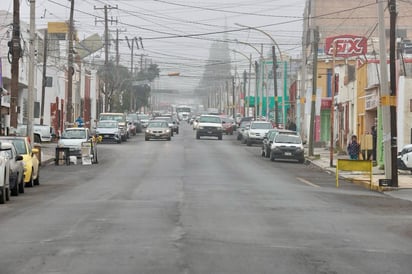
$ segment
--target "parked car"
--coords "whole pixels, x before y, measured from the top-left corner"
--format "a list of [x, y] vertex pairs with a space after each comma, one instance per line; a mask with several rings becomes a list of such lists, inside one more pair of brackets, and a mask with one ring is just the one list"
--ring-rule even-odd
[[77, 157], [81, 157], [81, 146], [83, 142], [86, 142], [90, 140], [91, 136], [88, 128], [74, 127], [76, 128], [67, 128], [63, 131], [59, 140], [57, 144], [57, 146], [62, 147], [66, 147], [70, 148], [70, 155], [76, 156]]
[[241, 117], [239, 120], [238, 125], [241, 126], [239, 125], [243, 122], [250, 122], [254, 120], [254, 117], [250, 116], [246, 116], [248, 117]]
[[122, 113], [100, 113], [99, 117], [99, 121], [108, 120], [112, 121], [114, 120], [118, 122], [118, 126], [122, 141], [127, 141], [128, 137], [129, 139], [127, 128], [127, 123], [126, 114]]
[[9, 162], [8, 158], [0, 157], [0, 204], [4, 204], [7, 201], [9, 201], [10, 195], [9, 172], [10, 170], [9, 167]]
[[137, 133], [141, 133], [142, 131], [142, 125], [137, 114], [135, 113], [130, 113], [126, 115], [127, 123], [127, 129], [130, 137], [131, 136], [135, 136], [136, 134]]
[[263, 121], [252, 121], [249, 128], [246, 132], [245, 137], [245, 143], [249, 146], [256, 143], [262, 143], [263, 139], [267, 132], [271, 129], [273, 129], [272, 123], [271, 122]]
[[198, 121], [198, 125], [196, 131], [196, 139], [200, 139], [200, 137], [205, 136], [217, 137], [219, 139], [217, 140], [222, 140], [223, 132], [222, 120], [221, 117], [214, 115], [201, 115]]
[[[50, 142], [55, 136], [55, 134], [53, 128], [47, 125], [43, 125], [35, 124], [33, 126], [33, 134], [34, 142], [38, 143], [45, 142]], [[19, 136], [27, 136], [27, 125], [21, 124], [17, 126], [16, 135]]]
[[261, 156], [264, 157], [268, 158], [270, 157], [271, 145], [272, 145], [275, 138], [278, 134], [288, 134], [297, 135], [297, 132], [295, 131], [279, 129], [270, 129], [264, 138], [262, 143], [262, 147]]
[[24, 193], [24, 170], [23, 157], [17, 153], [16, 149], [12, 142], [1, 142], [0, 147], [0, 156], [8, 160], [9, 162], [9, 182], [11, 194], [13, 196], [18, 196], [19, 193]]
[[96, 135], [101, 136], [102, 140], [102, 142], [115, 142], [119, 144], [121, 143], [123, 138], [122, 139], [121, 129], [119, 128], [118, 121], [114, 120], [102, 120], [98, 122], [96, 130]]
[[304, 149], [302, 140], [299, 135], [291, 134], [277, 134], [273, 142], [271, 147], [270, 158], [271, 161], [275, 161], [277, 159], [288, 159], [296, 160], [300, 163], [304, 163], [305, 160], [304, 155]]
[[243, 140], [245, 140], [244, 136], [245, 132], [250, 126], [251, 121], [245, 121], [241, 123], [237, 131], [238, 135], [237, 133], [237, 140], [241, 141], [243, 144]]
[[169, 141], [171, 140], [172, 132], [167, 121], [158, 120], [154, 120], [149, 122], [145, 132], [145, 141], [149, 141], [151, 139], [165, 139]]
[[201, 115], [197, 115], [194, 120], [192, 124], [193, 130], [196, 130], [199, 122], [200, 116]]
[[40, 164], [39, 160], [36, 155], [38, 155], [40, 151], [36, 148], [33, 148], [30, 141], [28, 137], [8, 136], [0, 136], [0, 142], [3, 140], [11, 141], [14, 145], [16, 149], [18, 154], [23, 156], [23, 161], [25, 169], [24, 174], [24, 178], [25, 186], [33, 187], [35, 185], [40, 185], [39, 177], [40, 179], [40, 167], [39, 169]]
[[148, 114], [144, 114], [140, 113], [141, 114], [137, 114], [138, 118], [140, 121], [141, 125], [143, 129], [147, 127], [150, 119], [150, 116]]
[[223, 130], [226, 135], [233, 135], [234, 132], [236, 127], [236, 124], [233, 118], [229, 117], [222, 117], [222, 122]]
[[412, 144], [408, 144], [402, 148], [401, 152], [398, 153], [397, 162], [398, 169], [403, 170], [408, 170], [412, 172]]

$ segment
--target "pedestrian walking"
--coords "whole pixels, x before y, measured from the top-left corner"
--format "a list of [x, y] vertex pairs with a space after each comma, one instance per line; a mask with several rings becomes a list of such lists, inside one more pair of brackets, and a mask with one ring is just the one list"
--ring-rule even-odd
[[351, 138], [351, 140], [347, 147], [347, 149], [349, 156], [351, 160], [358, 160], [359, 158], [360, 149], [360, 145], [357, 140], [357, 136], [355, 135], [354, 134]]

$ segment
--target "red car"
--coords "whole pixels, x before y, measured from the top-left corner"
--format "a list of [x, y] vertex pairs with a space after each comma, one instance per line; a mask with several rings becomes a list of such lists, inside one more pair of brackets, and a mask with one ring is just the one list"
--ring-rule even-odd
[[223, 129], [223, 131], [228, 135], [233, 135], [233, 133], [235, 130], [235, 128], [236, 124], [234, 119], [229, 117], [223, 117], [222, 119], [223, 125], [222, 123]]

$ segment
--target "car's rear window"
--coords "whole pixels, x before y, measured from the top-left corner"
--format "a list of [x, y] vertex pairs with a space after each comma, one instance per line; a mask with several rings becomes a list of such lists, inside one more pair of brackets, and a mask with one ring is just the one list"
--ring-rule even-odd
[[272, 129], [273, 127], [271, 123], [252, 123], [251, 128], [254, 129]]
[[292, 135], [278, 134], [275, 139], [275, 142], [278, 143], [296, 144], [300, 144], [301, 143], [301, 139], [300, 136], [296, 135]]

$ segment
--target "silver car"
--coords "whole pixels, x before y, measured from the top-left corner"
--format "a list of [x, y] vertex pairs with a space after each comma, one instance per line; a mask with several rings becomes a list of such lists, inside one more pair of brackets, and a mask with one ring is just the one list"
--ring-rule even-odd
[[9, 182], [11, 194], [13, 196], [18, 196], [19, 193], [24, 193], [24, 171], [23, 156], [19, 155], [13, 143], [9, 142], [1, 142], [0, 149], [0, 157], [7, 159], [9, 163]]
[[122, 139], [122, 137], [118, 124], [118, 122], [114, 120], [102, 120], [98, 122], [96, 129], [96, 135], [101, 136], [102, 140], [102, 142], [112, 142], [121, 143]]

